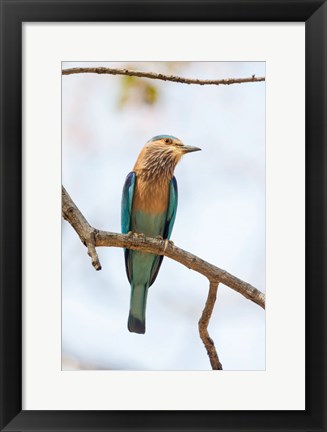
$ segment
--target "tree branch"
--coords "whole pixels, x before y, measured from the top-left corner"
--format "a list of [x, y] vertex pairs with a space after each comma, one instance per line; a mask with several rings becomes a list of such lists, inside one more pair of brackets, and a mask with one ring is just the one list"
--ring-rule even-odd
[[205, 346], [213, 370], [223, 370], [222, 364], [220, 363], [219, 358], [217, 354], [214, 342], [209, 335], [207, 328], [209, 323], [216, 300], [218, 286], [218, 282], [210, 282], [208, 297], [203, 311], [201, 317], [199, 321], [199, 330], [200, 336]]
[[95, 247], [95, 236], [96, 230], [92, 227], [89, 224], [85, 218], [72, 200], [68, 193], [62, 185], [62, 214], [63, 218], [69, 222], [72, 226], [78, 235], [83, 244], [88, 248], [88, 254], [92, 260], [92, 264], [96, 270], [101, 270], [101, 266]]
[[210, 85], [229, 85], [234, 84], [247, 83], [260, 82], [265, 81], [265, 77], [257, 77], [253, 74], [251, 77], [243, 78], [235, 78], [206, 80], [198, 79], [187, 78], [171, 75], [165, 75], [161, 73], [138, 71], [131, 70], [118, 68], [96, 67], [79, 67], [75, 68], [62, 69], [62, 75], [67, 75], [85, 73], [105, 74], [114, 75], [121, 75], [134, 76], [144, 78], [155, 79], [180, 83], [185, 84]]

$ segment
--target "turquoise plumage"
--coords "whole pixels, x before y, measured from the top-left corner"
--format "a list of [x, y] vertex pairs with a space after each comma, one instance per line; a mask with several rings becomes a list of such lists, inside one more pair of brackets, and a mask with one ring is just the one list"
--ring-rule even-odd
[[[186, 146], [177, 138], [166, 135], [161, 135], [153, 138], [146, 143], [139, 156], [132, 172], [128, 174], [123, 188], [121, 216], [122, 233], [134, 232], [143, 234], [148, 237], [155, 237], [160, 236], [164, 239], [170, 239], [176, 215], [178, 199], [177, 181], [173, 175], [174, 169], [183, 154], [201, 149], [196, 147]], [[127, 276], [131, 286], [130, 311], [128, 321], [128, 330], [137, 333], [145, 333], [145, 314], [148, 291], [149, 287], [154, 283], [162, 263], [163, 257], [148, 253], [133, 250], [125, 249], [125, 264]]]

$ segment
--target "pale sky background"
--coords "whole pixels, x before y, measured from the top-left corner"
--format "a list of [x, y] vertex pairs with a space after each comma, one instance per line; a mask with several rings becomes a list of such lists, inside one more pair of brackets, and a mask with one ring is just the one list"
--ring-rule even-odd
[[[227, 86], [200, 86], [139, 79], [143, 83], [123, 91], [124, 79], [120, 76], [81, 74], [62, 77], [62, 170], [63, 184], [90, 224], [99, 229], [120, 232], [120, 206], [123, 184], [145, 142], [155, 135], [168, 134], [178, 137], [186, 144], [201, 147], [203, 152], [186, 155], [175, 170], [179, 191], [179, 200], [176, 220], [171, 238], [177, 246], [189, 251], [265, 291], [265, 83], [238, 84]], [[62, 369], [181, 370], [209, 370], [210, 363], [198, 332], [198, 322], [208, 293], [208, 283], [206, 278], [165, 257], [157, 279], [149, 291], [145, 335], [132, 334], [127, 330], [130, 290], [124, 267], [123, 249], [117, 248], [97, 248], [103, 270], [95, 272], [86, 250], [69, 224], [62, 221]], [[209, 332], [215, 343], [224, 370], [265, 370], [265, 311], [230, 288], [220, 285], [216, 305], [209, 326]], [[265, 63], [261, 62], [127, 63], [89, 63], [65, 62], [62, 67], [94, 66], [123, 67], [206, 79], [233, 78], [265, 75]], [[142, 103], [143, 85], [153, 84], [158, 92], [156, 104]], [[124, 94], [127, 98], [124, 104], [118, 104]]]

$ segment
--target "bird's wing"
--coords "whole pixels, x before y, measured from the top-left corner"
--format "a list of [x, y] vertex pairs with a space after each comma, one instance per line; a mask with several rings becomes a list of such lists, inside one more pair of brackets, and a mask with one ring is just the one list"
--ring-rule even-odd
[[[169, 196], [168, 206], [166, 218], [163, 235], [163, 239], [170, 239], [170, 238], [175, 220], [177, 208], [178, 200], [178, 193], [177, 182], [175, 177], [173, 177], [170, 183]], [[150, 283], [149, 286], [153, 284], [156, 278], [160, 268], [164, 256], [158, 256], [154, 262], [151, 273]]]
[[121, 223], [122, 233], [125, 234], [130, 231], [131, 223], [131, 214], [132, 206], [134, 191], [136, 174], [133, 172], [131, 172], [127, 175], [123, 189], [121, 208]]
[[[131, 215], [133, 199], [134, 191], [136, 176], [135, 172], [131, 172], [127, 175], [123, 189], [121, 208], [121, 225], [122, 233], [125, 234], [129, 232], [131, 227]], [[126, 271], [129, 282], [131, 281], [131, 273], [129, 255], [130, 252], [128, 248], [124, 250], [125, 258], [125, 263]]]
[[169, 200], [168, 204], [168, 208], [163, 238], [167, 239], [171, 239], [170, 238], [175, 220], [177, 208], [178, 200], [178, 193], [177, 182], [175, 177], [173, 177], [170, 183]]

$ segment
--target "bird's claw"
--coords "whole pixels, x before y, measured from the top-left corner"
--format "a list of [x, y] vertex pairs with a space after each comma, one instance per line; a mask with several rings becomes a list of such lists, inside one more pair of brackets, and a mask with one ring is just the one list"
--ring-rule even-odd
[[131, 238], [129, 237], [134, 237], [144, 239], [145, 237], [146, 236], [142, 233], [138, 233], [133, 231], [129, 231], [127, 234], [128, 237]]
[[162, 236], [161, 235], [157, 235], [155, 238], [155, 239], [163, 241], [164, 240]]
[[171, 240], [165, 239], [163, 243], [164, 244], [163, 251], [165, 252], [167, 250], [168, 246], [174, 246], [174, 244]]

